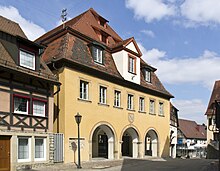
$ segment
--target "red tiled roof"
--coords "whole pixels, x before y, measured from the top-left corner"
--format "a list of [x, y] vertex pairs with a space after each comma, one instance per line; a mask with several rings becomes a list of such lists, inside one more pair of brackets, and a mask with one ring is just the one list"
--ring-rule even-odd
[[19, 36], [27, 39], [27, 38], [23, 31], [18, 24], [19, 23], [17, 23], [6, 18], [2, 16], [0, 16], [0, 30], [4, 32], [8, 33], [15, 36]]
[[182, 119], [179, 119], [179, 128], [182, 132], [186, 138], [193, 139], [206, 139], [206, 133], [207, 135], [206, 128], [204, 125], [199, 125], [194, 121]]
[[213, 111], [215, 102], [215, 100], [220, 101], [220, 80], [219, 80], [215, 82], [211, 96], [209, 102], [207, 109], [205, 114], [208, 115], [213, 115]]
[[[85, 35], [90, 37], [95, 40], [100, 42], [100, 40], [95, 31], [97, 28], [102, 31], [109, 35], [111, 35], [112, 39], [109, 39], [109, 46], [116, 43], [117, 42], [122, 41], [121, 37], [106, 23], [106, 28], [105, 28], [99, 24], [98, 23], [98, 22], [94, 16], [94, 14], [95, 12], [97, 17], [97, 15], [102, 18], [94, 9], [90, 8], [90, 9], [74, 18], [70, 20], [65, 23], [65, 27], [69, 27]], [[42, 36], [37, 39], [36, 42], [40, 42], [44, 40], [46, 38], [52, 35], [58, 31], [63, 29], [63, 25], [61, 25], [46, 33]]]
[[[76, 17], [69, 21], [64, 25], [67, 27], [62, 30], [62, 27], [60, 26], [47, 33], [36, 40], [36, 41], [46, 45], [47, 47], [44, 52], [43, 58], [46, 63], [50, 63], [53, 61], [57, 61], [61, 59], [65, 59], [75, 63], [80, 64], [120, 79], [125, 80], [118, 71], [114, 62], [112, 55], [111, 47], [121, 46], [126, 45], [132, 41], [137, 45], [133, 37], [123, 41], [111, 27], [107, 23], [107, 27], [105, 28], [99, 25], [95, 18], [93, 9], [89, 9], [89, 10]], [[141, 71], [141, 86], [147, 88], [151, 90], [156, 91], [170, 97], [173, 97], [163, 86], [154, 72], [152, 72], [152, 83], [147, 83], [144, 79], [143, 73]], [[93, 42], [98, 42], [106, 47], [104, 55], [104, 66], [95, 64], [90, 50], [89, 44]], [[108, 33], [112, 38], [108, 45], [107, 45], [100, 41], [93, 27], [98, 27]], [[141, 59], [141, 65], [148, 65]], [[60, 34], [57, 37], [56, 31]], [[136, 49], [139, 51], [139, 48]], [[141, 55], [141, 52], [138, 53]]]

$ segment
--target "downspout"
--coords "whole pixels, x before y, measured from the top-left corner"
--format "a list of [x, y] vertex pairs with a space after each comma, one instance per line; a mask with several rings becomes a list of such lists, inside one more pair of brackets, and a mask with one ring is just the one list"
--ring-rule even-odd
[[[59, 129], [59, 96], [60, 88], [60, 84], [55, 86], [57, 87], [57, 89], [56, 93], [55, 91], [53, 95], [56, 95], [57, 93], [57, 104], [56, 108], [54, 112], [56, 112], [57, 120], [57, 128], [56, 132], [59, 133], [60, 132]], [[55, 60], [54, 62], [55, 57], [53, 57], [52, 64], [53, 69], [55, 70], [57, 74], [56, 75], [59, 82], [59, 80], [58, 70], [55, 66]]]

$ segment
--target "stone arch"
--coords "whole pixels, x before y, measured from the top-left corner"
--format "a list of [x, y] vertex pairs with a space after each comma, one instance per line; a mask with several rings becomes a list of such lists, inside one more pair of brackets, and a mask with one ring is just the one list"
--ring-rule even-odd
[[151, 129], [148, 129], [145, 135], [145, 155], [154, 157], [158, 157], [159, 155], [159, 137], [157, 131], [153, 128], [149, 128]]
[[136, 128], [132, 126], [128, 126], [124, 128], [121, 135], [121, 152], [122, 156], [129, 156], [135, 158], [137, 158], [139, 153], [138, 145], [139, 139], [139, 134]]
[[114, 159], [114, 150], [115, 136], [115, 132], [112, 126], [109, 124], [105, 122], [101, 122], [95, 125], [90, 133], [90, 142], [91, 146], [90, 147], [90, 154], [92, 158], [101, 157], [102, 157], [110, 159]]

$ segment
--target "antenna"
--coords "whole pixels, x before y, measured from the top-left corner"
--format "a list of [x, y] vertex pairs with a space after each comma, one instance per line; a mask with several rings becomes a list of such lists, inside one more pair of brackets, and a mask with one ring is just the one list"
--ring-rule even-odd
[[63, 29], [65, 26], [65, 24], [64, 24], [67, 19], [67, 9], [66, 8], [62, 9], [61, 16], [61, 17], [63, 25]]

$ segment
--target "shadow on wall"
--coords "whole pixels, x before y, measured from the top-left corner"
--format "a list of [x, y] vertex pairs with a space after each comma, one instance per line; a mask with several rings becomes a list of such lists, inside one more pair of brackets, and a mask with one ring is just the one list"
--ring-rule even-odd
[[71, 143], [72, 149], [74, 152], [74, 162], [76, 165], [76, 154], [77, 146], [76, 142], [73, 142]]
[[218, 159], [219, 155], [219, 151], [211, 145], [209, 144], [208, 143], [207, 150], [207, 154], [206, 158], [209, 159]]
[[170, 141], [169, 136], [167, 136], [165, 143], [163, 147], [163, 150], [161, 156], [162, 158], [166, 158], [169, 157], [169, 153]]

